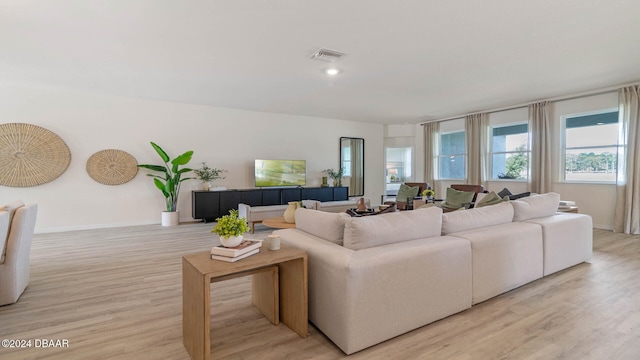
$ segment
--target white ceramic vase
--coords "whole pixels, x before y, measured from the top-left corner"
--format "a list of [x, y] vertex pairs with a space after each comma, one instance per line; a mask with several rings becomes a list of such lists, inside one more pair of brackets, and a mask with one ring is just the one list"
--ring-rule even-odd
[[162, 226], [175, 226], [179, 224], [179, 211], [171, 212], [163, 211], [162, 213], [162, 217], [161, 222]]
[[292, 201], [294, 202], [288, 202], [289, 205], [285, 211], [283, 217], [284, 215], [284, 221], [287, 223], [295, 223], [295, 212], [298, 206], [298, 202]]
[[223, 237], [225, 236], [220, 236], [220, 242], [222, 246], [227, 247], [233, 247], [237, 246], [241, 244], [243, 240], [243, 235], [239, 235], [241, 236], [231, 236], [228, 238]]
[[213, 182], [209, 181], [203, 181], [203, 190], [206, 191], [211, 191], [212, 187], [213, 187]]

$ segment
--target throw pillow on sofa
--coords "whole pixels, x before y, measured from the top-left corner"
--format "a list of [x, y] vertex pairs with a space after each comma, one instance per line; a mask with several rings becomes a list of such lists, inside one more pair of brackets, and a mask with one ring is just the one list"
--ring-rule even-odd
[[342, 246], [343, 241], [345, 221], [351, 218], [345, 213], [333, 213], [310, 209], [298, 208], [295, 213], [296, 228], [318, 237], [319, 237]]
[[396, 201], [399, 202], [406, 202], [408, 198], [412, 199], [418, 195], [419, 190], [419, 186], [417, 186], [411, 187], [405, 184], [401, 184], [397, 194], [396, 197]]
[[445, 202], [441, 204], [441, 207], [451, 209], [458, 209], [463, 207], [466, 205], [471, 203], [474, 197], [475, 192], [471, 192], [459, 191], [452, 188], [447, 188], [446, 193], [446, 197]]
[[442, 235], [446, 235], [450, 234], [484, 227], [512, 222], [514, 215], [514, 210], [509, 201], [492, 206], [477, 208], [467, 210], [450, 212], [442, 214]]
[[504, 201], [508, 201], [510, 197], [506, 196], [502, 198], [497, 194], [493, 191], [489, 192], [491, 193], [485, 195], [478, 199], [476, 201], [474, 208], [477, 208], [492, 205], [498, 204]]
[[556, 193], [550, 192], [550, 193], [535, 195], [516, 200], [509, 202], [513, 205], [514, 211], [514, 221], [522, 221], [550, 216], [554, 215], [557, 211], [560, 200], [560, 195]]
[[351, 218], [345, 223], [344, 238], [344, 247], [354, 250], [364, 249], [394, 243], [436, 236], [440, 236], [442, 223], [442, 209], [435, 207], [430, 208], [384, 214], [375, 216], [355, 217]]

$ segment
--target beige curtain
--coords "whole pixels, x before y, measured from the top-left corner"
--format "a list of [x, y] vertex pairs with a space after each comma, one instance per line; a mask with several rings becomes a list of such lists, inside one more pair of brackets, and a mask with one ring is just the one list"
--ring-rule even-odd
[[357, 194], [364, 194], [364, 140], [360, 139], [350, 139], [351, 155], [351, 168], [350, 191], [350, 196]]
[[487, 173], [488, 163], [487, 159], [488, 149], [487, 143], [488, 113], [479, 113], [465, 116], [465, 135], [467, 158], [467, 184], [480, 184], [487, 188]]
[[439, 122], [433, 122], [431, 123], [427, 123], [423, 125], [424, 129], [424, 150], [425, 154], [424, 175], [424, 181], [435, 190], [437, 188], [435, 183], [437, 162], [437, 150], [439, 127]]
[[640, 159], [640, 86], [636, 85], [620, 89], [619, 94], [619, 150], [618, 161], [617, 194], [614, 223], [614, 231], [629, 234], [640, 234], [640, 167], [637, 163]]
[[545, 193], [551, 191], [552, 180], [551, 169], [551, 129], [549, 111], [550, 104], [546, 101], [529, 105], [528, 110], [528, 124], [531, 137], [531, 142], [530, 146], [531, 150], [529, 181], [528, 185], [529, 191], [537, 193]]

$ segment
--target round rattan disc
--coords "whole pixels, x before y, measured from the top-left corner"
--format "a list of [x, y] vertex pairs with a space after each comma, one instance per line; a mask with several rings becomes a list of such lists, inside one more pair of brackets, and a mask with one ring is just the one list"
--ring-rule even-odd
[[39, 185], [52, 181], [65, 172], [69, 165], [71, 158], [69, 149], [64, 141], [56, 134], [44, 128], [34, 125], [23, 123], [0, 124], [0, 185], [15, 187], [27, 187]]
[[125, 151], [113, 149], [107, 149], [96, 152], [88, 159], [86, 167], [89, 176], [99, 183], [107, 185], [118, 185], [123, 184], [131, 180], [136, 176], [138, 169], [136, 159], [131, 155]]

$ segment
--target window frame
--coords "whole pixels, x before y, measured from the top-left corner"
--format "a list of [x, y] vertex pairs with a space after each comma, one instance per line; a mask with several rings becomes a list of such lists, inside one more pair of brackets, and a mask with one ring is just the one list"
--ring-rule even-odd
[[[488, 135], [489, 137], [489, 147], [488, 156], [490, 176], [489, 181], [495, 181], [524, 182], [528, 182], [530, 177], [531, 145], [531, 135], [528, 122], [527, 120], [517, 122], [490, 126]], [[523, 179], [510, 179], [506, 178], [502, 179], [493, 177], [494, 154], [517, 154], [525, 152], [526, 153], [527, 159], [527, 166], [526, 177]], [[494, 129], [509, 127], [526, 125], [527, 131], [523, 133], [527, 135], [526, 151], [494, 151]]]
[[[467, 162], [468, 156], [466, 146], [466, 130], [452, 130], [454, 131], [440, 132], [438, 138], [437, 172], [437, 180], [465, 180], [467, 176]], [[448, 178], [442, 177], [441, 170], [441, 165], [443, 158], [450, 158], [453, 156], [462, 156], [463, 160], [463, 178]], [[457, 134], [455, 133], [462, 133], [464, 141], [463, 143], [464, 149], [464, 153], [455, 153], [443, 155], [442, 151], [442, 143], [443, 145], [442, 137], [445, 135]]]
[[[583, 117], [592, 115], [596, 115], [610, 113], [619, 113], [619, 108], [615, 107], [585, 112], [562, 115], [560, 123], [561, 128], [560, 149], [560, 153], [561, 157], [559, 163], [559, 169], [558, 173], [559, 177], [559, 182], [567, 184], [602, 184], [607, 185], [616, 184], [617, 172], [617, 166], [614, 178], [613, 180], [566, 180], [566, 168], [567, 148], [566, 144], [567, 128], [566, 124], [568, 119]], [[611, 145], [582, 146], [578, 147], [573, 147], [569, 149], [586, 149], [609, 148], [615, 148], [616, 150], [615, 157], [617, 162], [621, 146], [618, 142], [618, 139], [616, 135], [616, 143]], [[619, 122], [618, 124], [618, 133], [619, 131]]]

